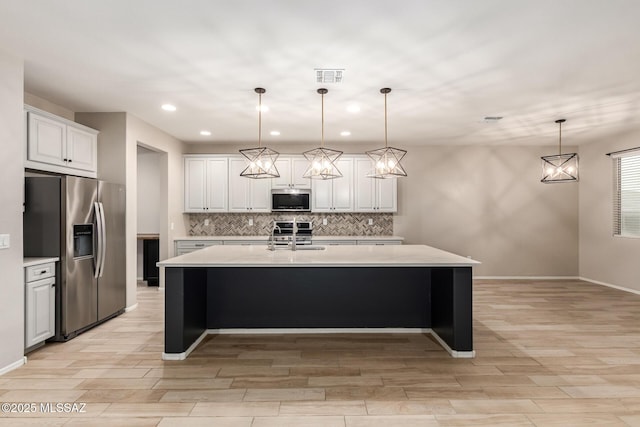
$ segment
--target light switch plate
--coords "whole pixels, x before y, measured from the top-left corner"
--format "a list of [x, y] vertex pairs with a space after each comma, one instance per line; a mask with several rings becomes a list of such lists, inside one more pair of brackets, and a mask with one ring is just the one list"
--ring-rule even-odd
[[322, 218], [322, 223], [323, 225], [327, 225], [327, 220], [325, 217], [323, 220]]
[[0, 234], [0, 249], [6, 249], [10, 248], [10, 234]]
[[368, 225], [373, 225], [373, 219], [369, 218], [371, 219], [368, 219]]

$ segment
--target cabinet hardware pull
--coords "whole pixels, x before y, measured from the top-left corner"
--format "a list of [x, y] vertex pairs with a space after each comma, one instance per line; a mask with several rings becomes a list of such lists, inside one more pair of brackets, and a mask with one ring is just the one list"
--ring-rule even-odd
[[68, 162], [71, 163], [72, 161], [72, 159], [69, 159]]
[[43, 270], [39, 273], [42, 274], [48, 273], [47, 272], [47, 270]]

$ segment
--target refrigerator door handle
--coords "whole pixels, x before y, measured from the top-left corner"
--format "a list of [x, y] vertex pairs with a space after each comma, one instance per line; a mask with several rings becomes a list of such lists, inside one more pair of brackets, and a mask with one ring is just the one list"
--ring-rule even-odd
[[100, 206], [101, 229], [102, 239], [102, 251], [100, 265], [100, 270], [99, 277], [103, 276], [105, 260], [106, 260], [107, 240], [106, 219], [105, 221], [104, 208], [102, 202], [97, 202]]
[[100, 213], [101, 208], [98, 202], [94, 202], [94, 209], [96, 221], [96, 228], [95, 233], [97, 237], [97, 252], [94, 259], [95, 261], [95, 267], [94, 276], [96, 279], [99, 277], [101, 270], [101, 263], [103, 255], [103, 239], [101, 220], [102, 222], [102, 217]]

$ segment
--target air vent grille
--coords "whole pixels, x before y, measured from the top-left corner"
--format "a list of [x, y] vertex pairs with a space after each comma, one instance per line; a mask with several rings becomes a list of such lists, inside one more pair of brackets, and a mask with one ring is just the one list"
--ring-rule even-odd
[[344, 74], [344, 69], [315, 69], [316, 79], [316, 83], [342, 83]]

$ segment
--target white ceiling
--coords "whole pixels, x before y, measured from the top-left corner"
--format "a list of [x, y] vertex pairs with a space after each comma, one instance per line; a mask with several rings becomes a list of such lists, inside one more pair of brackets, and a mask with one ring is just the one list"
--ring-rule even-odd
[[[378, 89], [392, 87], [388, 100], [389, 144], [398, 147], [422, 144], [557, 144], [557, 117], [568, 119], [563, 128], [563, 143], [576, 145], [640, 127], [640, 0], [331, 0], [317, 1], [295, 0], [0, 0], [0, 49], [25, 59], [25, 91], [77, 112], [127, 111], [184, 141], [214, 143], [257, 142], [258, 122], [256, 86], [268, 89], [262, 100], [271, 109], [263, 115], [263, 141], [281, 143], [320, 142], [320, 85], [330, 89], [325, 98], [325, 142], [333, 148], [346, 141], [376, 146], [383, 144], [384, 100]], [[344, 83], [321, 85], [315, 82], [314, 68], [345, 68]], [[169, 114], [159, 108], [164, 102], [177, 105], [177, 111]], [[485, 123], [484, 116], [505, 116], [499, 123]], [[345, 110], [352, 102], [362, 106], [356, 115]], [[203, 128], [213, 132], [208, 138], [198, 135]], [[342, 130], [351, 130], [351, 137], [339, 136]], [[280, 130], [280, 137], [269, 136], [270, 130]]]

